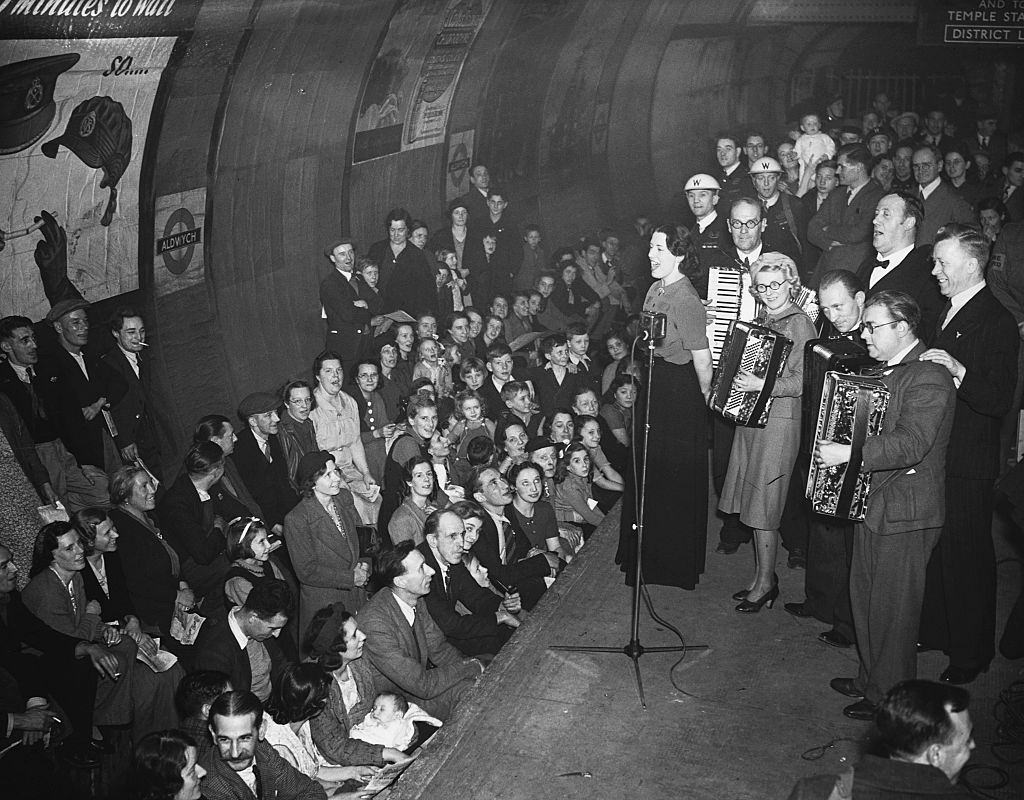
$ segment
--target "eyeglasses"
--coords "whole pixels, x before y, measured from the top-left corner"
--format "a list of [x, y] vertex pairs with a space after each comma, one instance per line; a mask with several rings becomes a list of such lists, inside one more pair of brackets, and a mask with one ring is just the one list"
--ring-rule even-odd
[[912, 164], [912, 168], [915, 170], [930, 169], [937, 168], [938, 164], [934, 162], [925, 162], [923, 163], [916, 163]]
[[783, 282], [773, 281], [768, 284], [757, 284], [753, 287], [758, 294], [766, 294], [769, 290], [776, 291], [783, 286], [788, 284], [788, 282]]
[[741, 221], [733, 219], [728, 219], [728, 226], [736, 230], [741, 229], [752, 230], [761, 224], [761, 220], [753, 220]]
[[862, 325], [864, 330], [869, 334], [873, 334], [878, 329], [897, 324], [904, 320], [895, 320], [885, 323], [879, 323], [863, 322]]

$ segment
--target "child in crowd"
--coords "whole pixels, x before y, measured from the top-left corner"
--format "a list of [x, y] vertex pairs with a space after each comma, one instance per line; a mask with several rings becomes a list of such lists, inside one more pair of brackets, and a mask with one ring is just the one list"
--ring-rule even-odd
[[359, 298], [366, 301], [368, 310], [372, 316], [371, 325], [376, 325], [380, 323], [379, 316], [383, 314], [384, 302], [378, 290], [379, 274], [379, 265], [371, 259], [364, 256], [357, 259], [357, 270], [361, 278], [361, 284], [359, 288]]
[[471, 389], [466, 389], [455, 396], [456, 408], [460, 418], [451, 429], [451, 438], [456, 444], [456, 458], [465, 459], [470, 442], [480, 436], [486, 436], [493, 439], [495, 427], [495, 423], [485, 417], [485, 410], [483, 400], [477, 392]]
[[606, 421], [612, 433], [621, 444], [628, 447], [631, 441], [633, 408], [637, 399], [638, 385], [635, 379], [630, 375], [620, 375], [614, 379], [605, 397], [605, 401], [600, 410], [601, 415]]
[[481, 389], [487, 376], [487, 370], [486, 363], [478, 358], [472, 357], [463, 360], [460, 365], [459, 372], [460, 377], [465, 386], [466, 390], [477, 392]]
[[601, 509], [607, 513], [624, 491], [624, 481], [621, 475], [610, 463], [601, 446], [601, 427], [598, 419], [589, 415], [578, 415], [575, 420], [576, 430], [581, 441], [587, 449], [593, 467], [592, 488], [593, 494]]
[[611, 360], [603, 370], [601, 382], [601, 394], [607, 393], [616, 375], [620, 362], [629, 355], [629, 347], [622, 330], [612, 329], [605, 337], [604, 342], [607, 353]]
[[500, 394], [506, 409], [499, 414], [499, 419], [510, 420], [514, 418], [521, 422], [530, 436], [534, 436], [538, 434], [543, 421], [539, 414], [534, 413], [536, 408], [530, 388], [528, 384], [520, 381], [510, 381], [503, 386]]
[[427, 714], [417, 704], [410, 704], [402, 694], [390, 692], [380, 692], [375, 699], [373, 708], [363, 721], [353, 726], [348, 733], [350, 737], [373, 744], [404, 751], [412, 745], [416, 735], [415, 722], [420, 721], [438, 727], [442, 725], [441, 721]]
[[423, 314], [417, 319], [416, 328], [416, 336], [418, 340], [427, 339], [432, 339], [437, 340], [437, 324], [436, 317], [430, 314]]
[[454, 251], [446, 248], [442, 248], [435, 251], [437, 266], [438, 303], [440, 308], [446, 313], [453, 311], [463, 311], [465, 307], [465, 294], [467, 287], [465, 276], [469, 270], [464, 271], [459, 268], [458, 257]]
[[226, 607], [243, 606], [254, 584], [269, 578], [285, 579], [281, 569], [271, 561], [271, 553], [283, 544], [280, 539], [270, 540], [265, 522], [253, 516], [233, 519], [228, 525], [225, 535], [227, 557], [233, 563], [225, 575], [224, 590]]
[[439, 354], [440, 345], [432, 338], [421, 338], [417, 346], [417, 354], [418, 360], [413, 371], [413, 380], [424, 377], [430, 380], [434, 387], [437, 396], [443, 396], [450, 395], [452, 391], [452, 383], [451, 374], [446, 364], [440, 359]]
[[515, 340], [520, 337], [533, 332], [529, 309], [529, 294], [524, 291], [515, 291], [512, 295], [512, 314], [505, 317], [504, 324], [504, 337], [510, 344]]
[[801, 116], [800, 127], [802, 134], [797, 138], [794, 146], [800, 163], [800, 173], [801, 183], [808, 170], [812, 172], [819, 161], [834, 158], [836, 150], [835, 143], [831, 137], [821, 131], [821, 120], [819, 115], [815, 113], [809, 113]]
[[557, 519], [561, 522], [570, 522], [581, 526], [584, 539], [588, 538], [604, 518], [604, 514], [598, 509], [596, 500], [592, 497], [591, 482], [591, 460], [586, 448], [580, 441], [573, 441], [566, 448], [559, 462], [555, 478], [556, 482], [554, 504]]
[[513, 289], [530, 289], [534, 284], [541, 270], [546, 266], [546, 254], [542, 244], [542, 236], [539, 226], [532, 224], [524, 226], [522, 262], [513, 279]]

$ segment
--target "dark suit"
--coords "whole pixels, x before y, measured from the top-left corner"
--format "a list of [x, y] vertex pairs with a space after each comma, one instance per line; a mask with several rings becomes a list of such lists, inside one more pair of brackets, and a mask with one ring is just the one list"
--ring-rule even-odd
[[[1008, 198], [1004, 202], [1010, 222], [1019, 222], [1024, 221], [1024, 186], [1015, 189]], [[999, 187], [997, 194], [1000, 198], [1007, 187], [1005, 183]]]
[[555, 409], [560, 407], [571, 408], [575, 391], [581, 382], [578, 374], [566, 371], [564, 378], [559, 384], [552, 369], [542, 366], [531, 368], [529, 375], [529, 379], [533, 386], [535, 398], [544, 417], [550, 419]]
[[466, 208], [469, 214], [469, 222], [472, 224], [482, 224], [489, 221], [490, 213], [486, 195], [474, 186], [471, 186], [469, 190], [458, 198], [458, 202], [463, 204]]
[[203, 797], [207, 800], [237, 800], [241, 798], [256, 800], [325, 800], [327, 796], [323, 787], [314, 779], [303, 774], [293, 767], [267, 741], [256, 742], [255, 758], [254, 762], [259, 774], [260, 795], [256, 797], [237, 773], [219, 757], [218, 750], [211, 746], [200, 746], [198, 760], [207, 773], [202, 782]]
[[970, 205], [947, 183], [941, 181], [924, 201], [925, 217], [918, 228], [916, 243], [918, 247], [933, 244], [938, 228], [952, 222], [977, 225], [977, 217]]
[[700, 297], [706, 299], [707, 291], [708, 272], [710, 267], [719, 265], [721, 249], [732, 246], [732, 241], [727, 222], [729, 212], [728, 208], [723, 208], [721, 201], [716, 208], [717, 216], [701, 232], [695, 224], [691, 232], [691, 236], [697, 249], [698, 258], [701, 268], [701, 275], [692, 281]]
[[865, 521], [857, 526], [850, 576], [850, 592], [860, 663], [856, 684], [870, 702], [877, 704], [896, 682], [916, 677], [916, 642], [928, 560], [939, 536], [945, 513], [945, 462], [955, 404], [955, 394], [951, 377], [944, 367], [916, 360], [926, 348], [920, 343], [882, 379], [891, 394], [881, 433], [867, 438], [863, 450], [863, 467], [872, 473], [872, 486]]
[[212, 609], [222, 605], [224, 577], [230, 566], [225, 554], [224, 531], [215, 525], [215, 517], [219, 516], [225, 526], [233, 517], [248, 516], [248, 510], [216, 485], [210, 489], [210, 500], [201, 501], [198, 492], [187, 473], [182, 471], [159, 501], [157, 510], [163, 535], [179, 556], [181, 565], [181, 578], [187, 582], [198, 597], [204, 597], [203, 614], [209, 613]]
[[358, 612], [358, 627], [366, 634], [365, 655], [373, 669], [376, 691], [400, 691], [433, 716], [446, 720], [460, 697], [481, 672], [477, 662], [466, 660], [456, 648], [447, 642], [444, 634], [431, 617], [424, 598], [417, 599], [414, 621], [412, 627], [398, 605], [398, 601], [390, 587], [383, 587]]
[[550, 575], [550, 567], [545, 557], [540, 554], [527, 558], [531, 545], [525, 536], [515, 534], [510, 524], [506, 537], [512, 537], [511, 543], [506, 539], [506, 559], [501, 559], [497, 527], [488, 512], [484, 517], [478, 541], [472, 546], [472, 552], [488, 570], [491, 577], [501, 585], [496, 588], [517, 587], [524, 608], [531, 610], [547, 588], [543, 578]]
[[[856, 271], [865, 258], [872, 253], [872, 221], [877, 203], [885, 193], [881, 185], [871, 178], [857, 193], [848, 204], [848, 187], [839, 187], [828, 196], [821, 208], [810, 220], [807, 237], [811, 243], [823, 251], [814, 273], [814, 286], [819, 276], [828, 271], [838, 269]], [[831, 246], [832, 242], [839, 242], [838, 246]]]
[[[865, 296], [869, 299], [879, 292], [885, 290], [904, 292], [914, 298], [921, 310], [922, 320], [918, 335], [920, 339], [926, 343], [930, 342], [945, 302], [932, 275], [931, 250], [930, 245], [912, 250], [902, 262], [890, 271], [874, 286], [867, 289]], [[857, 272], [864, 286], [869, 286], [870, 279], [876, 263], [874, 254], [864, 260]]]
[[[201, 628], [195, 644], [195, 670], [216, 670], [228, 675], [234, 691], [251, 691], [252, 673], [249, 658], [245, 648], [240, 647], [228, 622], [228, 613], [222, 609], [217, 614], [208, 616]], [[272, 681], [276, 683], [287, 664], [285, 657], [275, 637], [271, 636], [263, 642], [271, 662], [270, 673]]]
[[103, 356], [103, 362], [121, 375], [127, 388], [122, 400], [111, 404], [110, 412], [117, 428], [117, 436], [113, 439], [119, 450], [134, 443], [137, 447], [139, 455], [151, 472], [159, 478], [163, 477], [158, 440], [150, 403], [148, 399], [150, 392], [150, 366], [147, 359], [141, 354], [137, 354], [140, 367], [140, 376], [136, 374], [124, 353], [119, 347], [115, 346]]
[[348, 281], [339, 270], [334, 269], [321, 281], [319, 288], [319, 298], [326, 314], [326, 328], [325, 349], [337, 352], [341, 357], [346, 370], [351, 367], [360, 356], [371, 316], [369, 309], [355, 306], [354, 302], [361, 299], [358, 288]]
[[263, 511], [266, 523], [271, 527], [283, 523], [285, 517], [298, 502], [298, 497], [291, 485], [286, 457], [277, 434], [268, 435], [268, 447], [272, 461], [268, 461], [259, 446], [250, 427], [246, 427], [238, 431], [234, 451], [228, 458], [234, 462], [244, 483]]
[[956, 392], [956, 409], [946, 464], [946, 519], [939, 542], [930, 560], [920, 642], [946, 650], [953, 666], [971, 670], [986, 666], [995, 654], [996, 570], [992, 528], [994, 483], [1000, 472], [1000, 431], [1003, 417], [1010, 410], [1016, 385], [1019, 338], [1015, 320], [986, 286], [965, 304], [935, 338], [932, 346], [944, 350], [966, 367], [965, 378]]
[[68, 449], [82, 465], [89, 464], [103, 469], [109, 466], [105, 463], [104, 436], [110, 435], [102, 412], [87, 422], [81, 409], [92, 404], [102, 396], [112, 405], [118, 403], [127, 391], [127, 385], [121, 375], [92, 353], [82, 351], [89, 376], [88, 380], [75, 360], [63, 347], [57, 347], [54, 353], [38, 364], [38, 372], [42, 380], [49, 383], [50, 392], [63, 395], [67, 401], [50, 406], [55, 414], [53, 419], [60, 437]]
[[776, 202], [764, 212], [766, 225], [763, 236], [763, 252], [780, 252], [790, 257], [798, 268], [802, 283], [810, 283], [810, 273], [815, 264], [808, 263], [808, 247], [807, 232], [810, 219], [804, 206], [796, 197], [780, 193]]
[[[417, 546], [428, 565], [436, 571], [428, 595], [424, 598], [431, 616], [444, 633], [449, 642], [466, 655], [496, 654], [512, 633], [512, 629], [497, 623], [495, 615], [501, 601], [498, 596], [479, 585], [462, 562], [448, 567], [448, 587], [446, 591], [441, 569], [433, 551], [426, 541]], [[459, 601], [472, 613], [462, 615], [455, 609]]]

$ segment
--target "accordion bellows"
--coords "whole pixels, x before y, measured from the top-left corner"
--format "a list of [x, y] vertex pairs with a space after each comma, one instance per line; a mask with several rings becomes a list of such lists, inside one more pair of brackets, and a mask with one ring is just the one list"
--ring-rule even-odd
[[880, 379], [828, 371], [825, 378], [814, 437], [852, 446], [851, 458], [847, 463], [831, 467], [818, 467], [812, 462], [809, 473], [806, 494], [815, 513], [853, 521], [864, 521], [871, 482], [871, 473], [862, 469], [863, 462], [862, 451], [867, 436], [879, 434], [891, 395]]
[[[743, 427], [766, 427], [772, 402], [771, 392], [793, 346], [792, 341], [767, 327], [751, 323], [732, 321], [722, 350], [721, 361], [716, 371], [709, 401], [710, 408]], [[745, 392], [732, 389], [738, 373], [745, 371], [765, 380], [761, 391]]]

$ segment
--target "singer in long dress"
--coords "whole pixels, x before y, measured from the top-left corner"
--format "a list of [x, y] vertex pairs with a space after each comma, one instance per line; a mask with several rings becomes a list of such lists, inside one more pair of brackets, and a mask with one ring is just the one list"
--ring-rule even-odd
[[[732, 596], [741, 603], [735, 609], [742, 613], [756, 613], [767, 603], [770, 609], [780, 593], [774, 569], [780, 535], [779, 527], [799, 447], [804, 344], [817, 335], [809, 316], [793, 302], [800, 285], [797, 268], [789, 257], [777, 252], [764, 253], [752, 266], [753, 287], [764, 306], [756, 321], [793, 341], [792, 349], [772, 390], [773, 401], [766, 428], [737, 427], [719, 507], [723, 513], [739, 514], [741, 522], [754, 529], [756, 567], [755, 576], [745, 590]], [[741, 391], [760, 391], [765, 380], [747, 372], [739, 372], [732, 386]]]
[[634, 524], [638, 495], [633, 475], [642, 471], [644, 404], [650, 403], [650, 427], [646, 473], [646, 495], [642, 571], [644, 583], [694, 589], [704, 570], [707, 534], [708, 460], [708, 418], [705, 404], [712, 380], [712, 361], [706, 331], [706, 313], [691, 280], [699, 277], [700, 265], [690, 237], [681, 237], [675, 226], [662, 226], [652, 234], [649, 255], [654, 280], [643, 306], [644, 311], [666, 315], [668, 332], [655, 348], [652, 386], [646, 387], [634, 413], [633, 459], [637, 469], [628, 469], [621, 519], [620, 556], [626, 567], [627, 583], [632, 584], [636, 550]]

